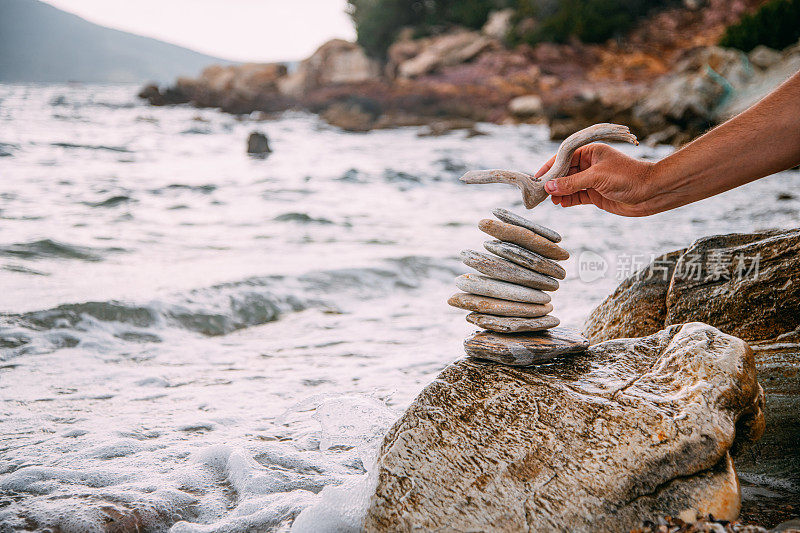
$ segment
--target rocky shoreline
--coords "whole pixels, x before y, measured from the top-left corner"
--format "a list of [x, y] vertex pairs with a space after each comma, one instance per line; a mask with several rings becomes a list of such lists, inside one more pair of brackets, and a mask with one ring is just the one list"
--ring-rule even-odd
[[186, 104], [218, 108], [234, 114], [262, 113], [267, 115], [295, 108], [319, 114], [324, 120], [347, 131], [360, 132], [383, 128], [428, 125], [428, 135], [473, 127], [475, 122], [545, 122], [556, 140], [597, 122], [614, 122], [629, 125], [634, 134], [649, 143], [682, 144], [751, 104], [800, 68], [800, 44], [780, 52], [760, 46], [748, 54], [715, 46], [725, 28], [759, 5], [763, 0], [710, 0], [668, 9], [640, 22], [624, 39], [599, 45], [545, 43], [508, 48], [502, 41], [511, 17], [507, 11], [494, 13], [480, 32], [455, 29], [441, 35], [419, 39], [404, 35], [390, 47], [385, 65], [369, 57], [359, 45], [338, 39], [327, 42], [291, 72], [282, 64], [250, 64], [208, 67], [196, 78], [179, 78], [171, 87], [145, 86], [139, 95], [154, 105]]

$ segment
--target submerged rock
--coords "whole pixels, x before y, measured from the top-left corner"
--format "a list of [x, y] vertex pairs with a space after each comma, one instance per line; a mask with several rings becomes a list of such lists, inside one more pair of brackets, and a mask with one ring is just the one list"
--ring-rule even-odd
[[271, 152], [269, 145], [267, 136], [261, 132], [256, 131], [249, 134], [247, 145], [247, 153], [255, 155], [264, 155]]
[[740, 500], [739, 487], [729, 452], [735, 439], [758, 438], [763, 418], [752, 350], [743, 342], [702, 323], [673, 326], [649, 337], [610, 341], [591, 347], [588, 352], [531, 370], [463, 359], [446, 368], [435, 381], [426, 387], [387, 435], [378, 458], [378, 484], [365, 521], [366, 531], [438, 530], [445, 525], [448, 531], [626, 531], [641, 525], [645, 519], [668, 515], [693, 520], [698, 512], [729, 520], [738, 516]]

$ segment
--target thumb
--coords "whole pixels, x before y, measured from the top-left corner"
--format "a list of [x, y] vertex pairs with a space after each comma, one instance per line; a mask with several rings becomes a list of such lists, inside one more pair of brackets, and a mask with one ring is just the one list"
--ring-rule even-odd
[[586, 189], [593, 188], [597, 178], [594, 171], [590, 167], [589, 169], [556, 179], [551, 180], [545, 183], [545, 191], [552, 195], [559, 196], [568, 195]]

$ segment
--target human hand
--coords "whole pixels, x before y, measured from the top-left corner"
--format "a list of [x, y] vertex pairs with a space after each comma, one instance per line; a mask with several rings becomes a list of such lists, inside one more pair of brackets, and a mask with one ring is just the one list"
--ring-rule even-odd
[[[658, 197], [660, 191], [653, 178], [654, 163], [634, 159], [605, 144], [594, 143], [579, 148], [573, 155], [569, 172], [566, 176], [549, 181], [545, 185], [545, 190], [549, 193], [554, 204], [569, 207], [582, 204], [592, 204], [606, 211], [620, 215], [633, 217], [650, 215], [662, 211]], [[534, 176], [539, 177], [546, 173], [554, 163], [555, 157], [552, 157]]]

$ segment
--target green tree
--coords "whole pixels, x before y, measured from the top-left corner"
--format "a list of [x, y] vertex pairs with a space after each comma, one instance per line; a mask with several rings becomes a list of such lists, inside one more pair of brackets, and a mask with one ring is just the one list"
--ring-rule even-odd
[[759, 45], [763, 45], [780, 50], [800, 40], [800, 0], [771, 0], [759, 8], [755, 13], [743, 16], [739, 22], [727, 28], [720, 42], [721, 46], [736, 48], [748, 52]]
[[584, 42], [595, 43], [604, 41], [610, 38], [621, 36], [631, 28], [636, 21], [653, 11], [664, 9], [676, 2], [670, 0], [517, 0], [515, 21], [519, 22], [525, 19], [530, 19], [536, 22], [531, 26], [523, 27], [522, 33], [518, 32], [512, 36], [512, 41], [533, 44], [544, 41], [555, 42], [565, 42], [571, 38], [576, 38]]
[[402, 28], [409, 27], [413, 28], [417, 37], [443, 31], [453, 26], [460, 26], [470, 28], [479, 28], [485, 23], [490, 11], [508, 6], [511, 0], [348, 0], [348, 13], [354, 22], [358, 41], [371, 56], [383, 59], [389, 46], [394, 42]]

